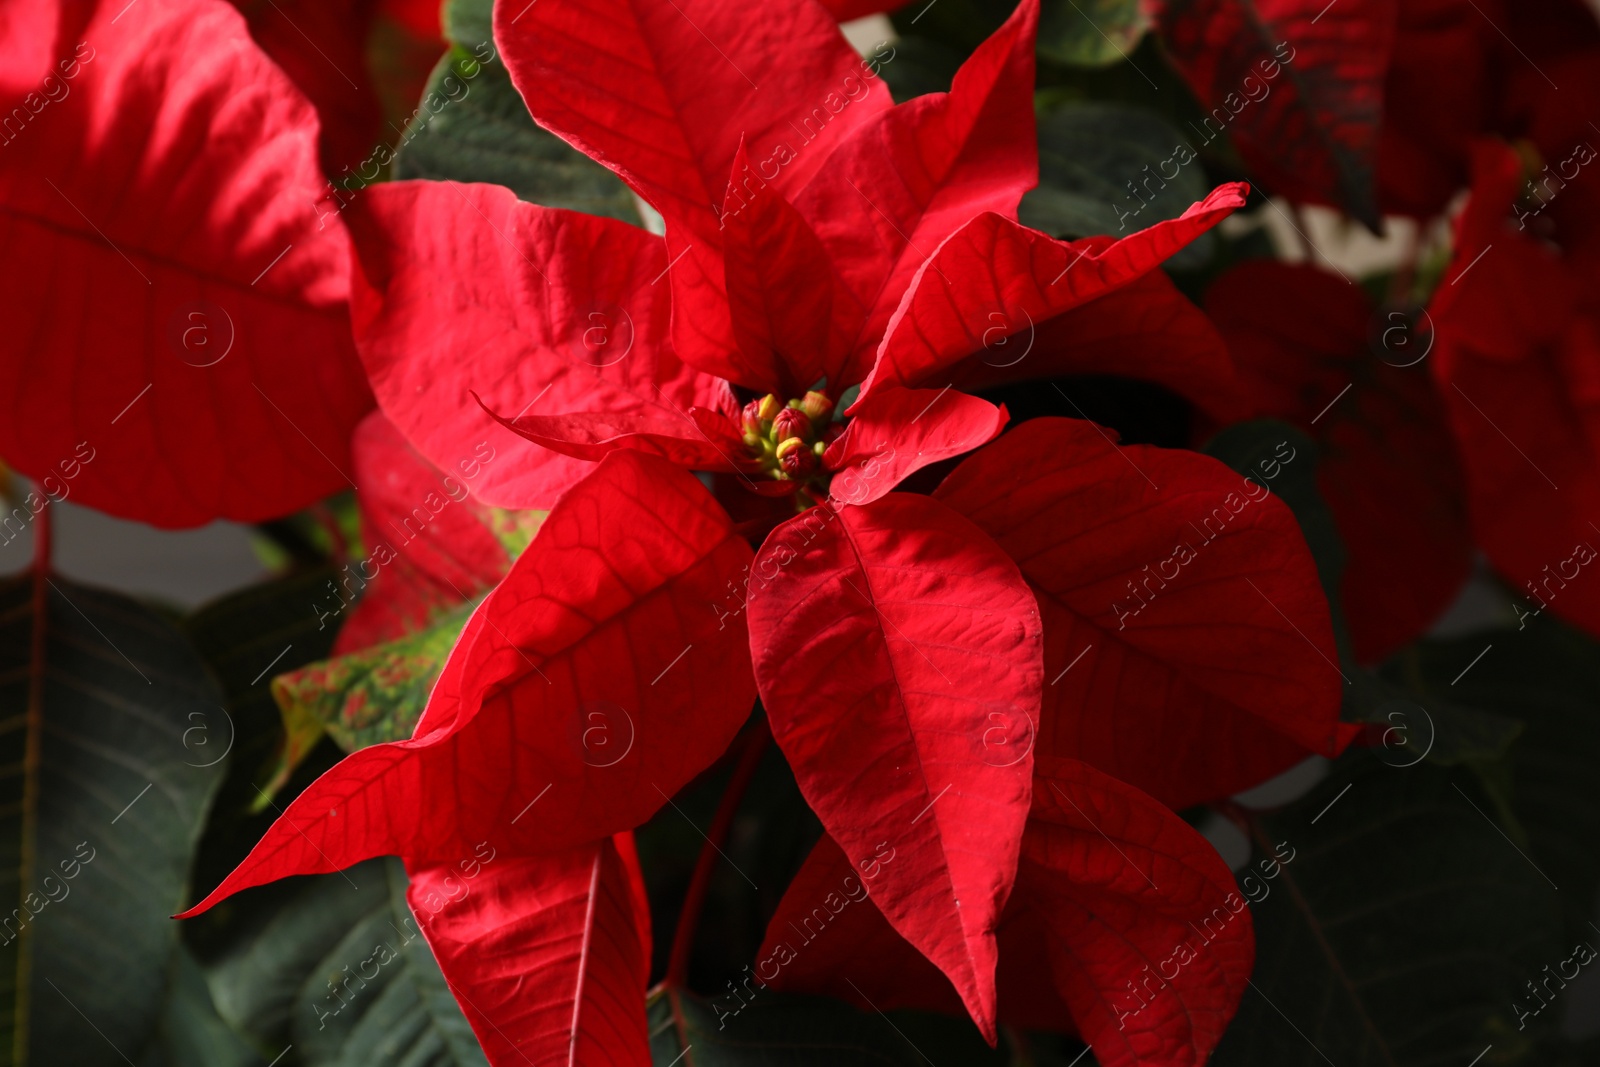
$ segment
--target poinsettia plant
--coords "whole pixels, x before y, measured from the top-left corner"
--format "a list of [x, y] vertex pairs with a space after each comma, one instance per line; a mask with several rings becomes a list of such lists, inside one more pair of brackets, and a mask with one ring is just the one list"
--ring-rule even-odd
[[[2, 235], [17, 339], [0, 359], [14, 399], [0, 454], [23, 477], [6, 531], [33, 539], [34, 563], [7, 585], [18, 901], [0, 950], [13, 953], [12, 1061], [212, 1063], [642, 1064], [964, 1062], [1162, 1067], [1258, 1063], [1583, 1062], [1549, 1008], [1582, 965], [1595, 888], [1593, 805], [1594, 464], [1588, 104], [1600, 24], [1577, 4], [1533, 12], [1450, 0], [910, 4], [679, 0], [228, 5], [222, 0], [54, 1], [0, 6]], [[252, 522], [277, 574], [181, 620], [75, 584], [53, 569], [54, 525], [64, 499], [164, 528]], [[94, 978], [128, 909], [136, 997]], [[1400, 230], [1380, 268], [1332, 240], [1358, 227]], [[137, 883], [132, 904], [73, 909], [63, 888], [86, 872], [87, 898]], [[227, 747], [212, 761], [209, 709], [227, 722]], [[119, 744], [93, 740], [97, 708]], [[1396, 974], [1423, 992], [1397, 1005]]]

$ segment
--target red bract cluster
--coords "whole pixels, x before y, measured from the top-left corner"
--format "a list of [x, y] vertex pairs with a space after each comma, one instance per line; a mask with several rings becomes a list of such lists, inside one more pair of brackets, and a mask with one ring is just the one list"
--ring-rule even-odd
[[[623, 224], [526, 204], [493, 187], [403, 183], [372, 189], [357, 209], [357, 339], [389, 416], [441, 470], [475, 453], [489, 409], [516, 435], [474, 491], [502, 507], [553, 506], [534, 543], [468, 622], [412, 740], [364, 749], [316, 782], [201, 909], [248, 885], [399, 853], [418, 880], [484, 841], [526, 859], [522, 876], [499, 885], [480, 928], [462, 910], [432, 943], [490, 1053], [562, 1056], [573, 1041], [620, 1062], [645, 1061], [640, 942], [628, 916], [626, 835], [726, 747], [759, 692], [772, 732], [829, 835], [814, 864], [884, 865], [865, 909], [936, 966], [989, 1039], [1013, 1011], [995, 985], [1007, 972], [1006, 929], [1044, 931], [1018, 969], [1049, 959], [1061, 1011], [1109, 1062], [1143, 1062], [1175, 1041], [1203, 1060], [1239, 999], [1252, 948], [1248, 916], [1229, 924], [1216, 958], [1175, 978], [1131, 1021], [1110, 1003], [1186, 920], [1221, 904], [1230, 878], [1213, 851], [1168, 808], [1221, 797], [1343, 742], [1331, 632], [1315, 569], [1292, 517], [1266, 486], [1201, 456], [1118, 446], [1103, 429], [1073, 420], [1035, 420], [974, 453], [930, 497], [893, 491], [917, 468], [978, 449], [1002, 431], [1005, 410], [957, 390], [966, 381], [1113, 371], [1163, 384], [1220, 414], [1228, 401], [1228, 356], [1209, 330], [1151, 331], [1195, 312], [1154, 267], [1241, 203], [1243, 189], [1223, 188], [1180, 218], [1120, 240], [1058, 241], [1016, 223], [1015, 206], [1036, 175], [1031, 95], [1035, 6], [1027, 2], [962, 68], [949, 92], [897, 106], [820, 11], [798, 3], [753, 26], [730, 5], [701, 5], [691, 26], [670, 6], [604, 10], [548, 1], [499, 26], [505, 59], [537, 118], [628, 180], [666, 219], [665, 241]], [[676, 467], [715, 472], [777, 505], [736, 529], [713, 493]], [[538, 987], [536, 1012], [497, 1007], [483, 958], [503, 959]], [[600, 757], [573, 742], [568, 723], [623, 716], [629, 750]], [[1037, 353], [1004, 373], [984, 340], [1001, 308], [1011, 337], [1025, 320]], [[707, 41], [736, 38], [762, 60], [760, 93]], [[530, 946], [595, 937], [606, 954], [529, 952]], [[1118, 850], [1144, 855], [1169, 890], [1157, 893]], [[568, 877], [587, 908], [547, 898]], [[634, 65], [627, 96], [615, 91], [614, 64]]]
[[[736, 780], [770, 733], [823, 832], [779, 902], [752, 968], [761, 986], [968, 1016], [991, 1045], [1006, 1027], [1075, 1033], [1107, 1067], [1204, 1064], [1236, 1011], [1255, 960], [1252, 919], [1221, 856], [1178, 812], [1256, 786], [1312, 755], [1339, 756], [1362, 728], [1339, 719], [1350, 668], [1383, 660], [1427, 631], [1458, 595], [1480, 549], [1528, 603], [1600, 633], [1600, 597], [1574, 582], [1600, 533], [1593, 469], [1600, 446], [1600, 196], [1574, 178], [1594, 157], [1586, 102], [1600, 102], [1591, 19], [1494, 9], [1532, 49], [1522, 57], [1454, 3], [1396, 0], [1152, 3], [1141, 9], [1201, 104], [1204, 142], [1225, 134], [1270, 192], [1377, 224], [1386, 213], [1432, 218], [1470, 181], [1444, 277], [1386, 333], [1388, 307], [1319, 265], [1253, 259], [1221, 272], [1198, 307], [1160, 268], [1246, 205], [1250, 187], [1232, 182], [1142, 231], [1062, 239], [1018, 222], [1019, 203], [1039, 179], [1035, 54], [1040, 0], [1023, 0], [938, 91], [894, 103], [878, 59], [861, 58], [836, 25], [885, 5], [803, 0], [543, 0], [493, 5], [493, 45], [535, 123], [617, 175], [661, 220], [660, 232], [453, 179], [358, 183], [329, 211], [330, 180], [362, 161], [392, 92], [416, 95], [417, 65], [345, 87], [288, 32], [305, 19], [356, 69], [377, 26], [403, 27], [426, 62], [438, 51], [431, 6], [138, 0], [140, 6], [59, 1], [0, 12], [1, 88], [28, 103], [0, 136], [0, 252], [30, 265], [0, 296], [16, 337], [0, 364], [16, 417], [0, 422], [0, 455], [28, 475], [67, 471], [83, 503], [164, 526], [275, 518], [355, 487], [368, 558], [317, 603], [318, 628], [340, 625], [337, 654], [359, 653], [464, 617], [409, 738], [360, 747], [304, 789], [192, 916], [253, 885], [400, 856], [432, 951], [491, 1063], [649, 1064], [650, 901], [633, 832], [748, 738]], [[1130, 443], [1088, 417], [1059, 383], [1071, 377], [1133, 379], [1184, 404], [1195, 431], [1263, 417], [1300, 426], [1272, 452], [1242, 473], [1202, 452]], [[1312, 468], [1346, 554], [1333, 611], [1300, 523], [1277, 491]], [[1029, 382], [1074, 413], [1013, 420], [998, 395]], [[497, 859], [455, 900], [453, 873], [487, 844]], [[1574, 88], [1545, 93], [1519, 61]]]

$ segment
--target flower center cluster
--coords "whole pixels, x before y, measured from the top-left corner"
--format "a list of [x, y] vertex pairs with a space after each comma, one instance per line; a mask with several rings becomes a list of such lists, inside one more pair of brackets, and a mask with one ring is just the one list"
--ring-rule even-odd
[[761, 471], [776, 480], [821, 484], [825, 478], [821, 457], [826, 448], [843, 430], [831, 422], [835, 403], [822, 393], [810, 390], [803, 398], [785, 403], [772, 394], [750, 402], [743, 408], [741, 421], [744, 441], [751, 454], [759, 462]]

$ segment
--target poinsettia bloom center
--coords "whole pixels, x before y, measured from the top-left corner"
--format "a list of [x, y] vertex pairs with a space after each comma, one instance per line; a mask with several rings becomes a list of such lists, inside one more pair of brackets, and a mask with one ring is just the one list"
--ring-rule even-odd
[[823, 393], [813, 390], [800, 399], [792, 399], [785, 403], [773, 394], [751, 401], [742, 409], [741, 422], [744, 443], [763, 473], [776, 480], [809, 483], [824, 489], [827, 473], [823, 467], [822, 456], [826, 448], [842, 431], [842, 425], [833, 423], [834, 402]]

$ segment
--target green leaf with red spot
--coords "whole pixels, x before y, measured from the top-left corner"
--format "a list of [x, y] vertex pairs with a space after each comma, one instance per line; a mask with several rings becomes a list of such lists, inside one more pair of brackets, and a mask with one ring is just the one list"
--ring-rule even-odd
[[285, 738], [282, 758], [259, 803], [263, 808], [325, 734], [348, 753], [374, 744], [410, 738], [443, 665], [477, 602], [469, 602], [438, 616], [429, 628], [400, 639], [311, 664], [272, 679], [272, 691], [282, 716]]

